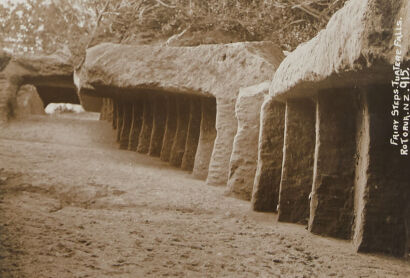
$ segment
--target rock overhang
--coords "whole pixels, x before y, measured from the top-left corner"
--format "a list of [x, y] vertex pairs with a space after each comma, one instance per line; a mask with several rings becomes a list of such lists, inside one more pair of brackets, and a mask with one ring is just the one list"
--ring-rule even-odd
[[273, 77], [270, 88], [270, 95], [280, 101], [288, 98], [307, 97], [315, 95], [317, 91], [330, 88], [351, 87], [357, 87], [370, 84], [386, 84], [391, 81], [393, 71], [392, 67], [396, 58], [396, 49], [393, 42], [397, 36], [397, 22], [401, 21], [401, 63], [408, 63], [410, 55], [410, 30], [404, 26], [410, 26], [409, 1], [351, 0], [331, 18], [326, 28], [319, 33], [315, 38], [301, 45], [284, 59]]
[[24, 55], [12, 57], [10, 59], [2, 72], [5, 77], [20, 84], [29, 84], [42, 86], [46, 85], [75, 88], [73, 81], [73, 65], [70, 57], [56, 54], [50, 55]]
[[235, 100], [240, 88], [259, 83], [267, 80], [271, 80], [274, 72], [284, 57], [282, 51], [270, 42], [245, 42], [241, 43], [210, 45], [204, 45], [193, 47], [147, 46], [137, 45], [124, 45], [109, 43], [103, 43], [87, 50], [85, 62], [75, 77], [77, 87], [86, 94], [93, 95], [104, 95], [115, 94], [115, 89], [122, 89], [121, 94], [126, 94], [126, 90], [136, 93], [144, 91], [155, 91], [188, 94], [210, 97], [214, 97]]

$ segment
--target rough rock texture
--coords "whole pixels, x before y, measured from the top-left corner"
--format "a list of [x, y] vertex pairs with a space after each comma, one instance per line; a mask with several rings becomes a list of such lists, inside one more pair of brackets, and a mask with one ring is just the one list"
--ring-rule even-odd
[[313, 160], [315, 144], [315, 107], [311, 100], [306, 99], [304, 100], [288, 100], [286, 104], [285, 125], [283, 161], [282, 173], [280, 187], [278, 213], [278, 221], [307, 224], [309, 217], [309, 195], [312, 188], [313, 166]]
[[131, 46], [106, 43], [98, 45], [87, 50], [86, 60], [78, 76], [77, 86], [81, 89], [79, 93], [104, 94], [100, 88], [113, 87], [131, 90], [136, 94], [143, 90], [182, 93], [211, 97], [215, 97], [217, 101], [217, 111], [216, 128], [218, 132], [213, 149], [213, 153], [209, 167], [208, 184], [226, 184], [233, 141], [236, 131], [236, 124], [234, 112], [235, 102], [240, 87], [247, 87], [271, 79], [273, 73], [283, 58], [282, 51], [271, 43], [267, 42], [258, 42], [256, 43], [238, 43], [222, 45], [203, 45], [194, 47]]
[[123, 118], [119, 143], [119, 148], [122, 149], [128, 149], [129, 139], [132, 121], [132, 103], [126, 102], [124, 102], [123, 105], [122, 112]]
[[37, 92], [35, 87], [31, 85], [24, 85], [20, 87], [17, 96], [17, 106], [15, 112], [15, 117], [20, 118], [25, 117], [32, 114], [39, 114], [37, 115], [45, 114], [44, 105], [42, 101]]
[[258, 146], [258, 160], [255, 177], [251, 201], [253, 209], [257, 211], [267, 211], [271, 212], [277, 210], [282, 169], [284, 135], [285, 115], [285, 104], [278, 102], [271, 98], [268, 98], [262, 106], [261, 119], [261, 124]]
[[177, 125], [177, 110], [176, 97], [174, 96], [167, 96], [167, 115], [165, 131], [163, 141], [162, 147], [160, 155], [160, 159], [164, 161], [169, 161], [172, 147]]
[[177, 123], [176, 130], [174, 138], [169, 161], [172, 166], [181, 167], [182, 159], [184, 154], [187, 136], [188, 134], [188, 130], [190, 106], [189, 98], [185, 96], [178, 96], [176, 101], [177, 105]]
[[107, 120], [108, 110], [108, 101], [107, 103], [108, 98], [102, 98], [102, 105], [101, 107], [99, 120]]
[[110, 98], [105, 99], [107, 100], [107, 109], [106, 114], [107, 112], [106, 119], [107, 121], [111, 122], [113, 118], [113, 100]]
[[408, 220], [410, 189], [409, 185], [410, 177], [410, 159], [405, 156], [400, 156], [395, 148], [390, 145], [389, 140], [391, 136], [391, 123], [388, 115], [391, 109], [391, 102], [390, 87], [387, 83], [384, 87], [377, 85], [367, 87], [363, 95], [364, 103], [359, 120], [358, 148], [357, 152], [359, 157], [356, 170], [355, 213], [355, 224], [354, 243], [359, 251], [368, 252], [381, 252], [398, 256], [403, 256], [407, 254], [406, 233], [406, 217]]
[[117, 132], [116, 140], [119, 144], [120, 140], [121, 134], [123, 122], [123, 101], [121, 100], [117, 100], [116, 105], [116, 128]]
[[216, 106], [216, 98], [201, 98], [201, 114], [200, 135], [196, 154], [195, 158], [195, 162], [193, 172], [193, 176], [196, 178], [205, 180], [208, 175], [209, 164], [211, 160], [211, 155], [213, 152], [214, 143], [216, 136], [216, 130], [215, 126], [217, 109]]
[[197, 97], [192, 97], [190, 100], [190, 107], [188, 128], [188, 132], [185, 147], [184, 154], [181, 165], [181, 169], [185, 170], [192, 171], [194, 166], [196, 153], [198, 145], [200, 131], [201, 115], [201, 98]]
[[[402, 21], [402, 36], [401, 48], [403, 60], [408, 62], [410, 58], [410, 27], [410, 4], [409, 0], [353, 0], [347, 2], [344, 7], [335, 13], [328, 23], [326, 28], [310, 41], [301, 45], [284, 59], [274, 76], [271, 84], [270, 93], [279, 97], [294, 96], [305, 96], [318, 90], [333, 87], [343, 87], [352, 85], [374, 83], [385, 84], [391, 82], [391, 65], [395, 63], [396, 51], [393, 47], [396, 23], [401, 17]], [[357, 70], [364, 70], [358, 75]]]
[[140, 153], [148, 153], [151, 139], [152, 128], [153, 124], [153, 103], [151, 97], [147, 96], [144, 99], [143, 121], [141, 129], [139, 136], [139, 141], [138, 145], [137, 150]]
[[167, 111], [167, 104], [166, 100], [164, 96], [160, 95], [153, 98], [153, 125], [150, 144], [148, 155], [155, 156], [159, 157], [161, 152], [165, 130]]
[[132, 118], [131, 129], [130, 131], [128, 149], [132, 151], [136, 151], [137, 149], [139, 140], [139, 136], [141, 129], [143, 121], [143, 114], [144, 108], [142, 99], [139, 99], [132, 104]]
[[[270, 87], [270, 94], [275, 101], [287, 101], [284, 153], [279, 205], [279, 220], [304, 222], [306, 215], [306, 198], [309, 190], [312, 155], [310, 137], [312, 119], [307, 114], [290, 124], [288, 117], [303, 114], [306, 104], [294, 110], [289, 104], [311, 97], [318, 99], [316, 128], [317, 138], [315, 151], [314, 178], [310, 216], [310, 231], [349, 239], [353, 217], [353, 241], [358, 251], [371, 252], [380, 252], [401, 256], [408, 252], [410, 210], [408, 205], [409, 193], [409, 170], [409, 160], [400, 156], [399, 151], [390, 145], [389, 139], [392, 134], [392, 121], [390, 114], [393, 102], [391, 83], [393, 73], [392, 64], [401, 61], [401, 68], [405, 69], [409, 63], [410, 35], [410, 2], [405, 0], [351, 0], [334, 15], [325, 29], [310, 41], [300, 46], [283, 61], [275, 74]], [[401, 44], [400, 53], [396, 53], [395, 40]], [[352, 216], [352, 196], [354, 196], [354, 216]], [[360, 109], [355, 108], [357, 102], [363, 104]], [[352, 184], [353, 166], [355, 165], [354, 181]], [[343, 94], [334, 97], [335, 92]]]
[[230, 167], [227, 192], [231, 195], [247, 200], [251, 199], [257, 162], [260, 119], [260, 110], [265, 97], [268, 93], [269, 87], [268, 81], [260, 84], [240, 89], [239, 95], [236, 103], [235, 112], [238, 124], [238, 129], [234, 140], [232, 153], [230, 161]]
[[350, 88], [346, 88], [349, 92], [342, 91], [342, 90], [325, 91], [318, 93], [316, 108], [316, 144], [314, 164], [314, 173], [310, 209], [309, 230], [314, 233], [326, 235], [350, 240], [353, 220], [354, 187], [356, 140], [355, 142], [356, 130], [356, 115], [357, 108], [355, 104], [357, 92]]
[[112, 123], [112, 127], [113, 129], [117, 129], [117, 121], [118, 105], [118, 100], [116, 99], [112, 99], [113, 107], [113, 112]]
[[19, 88], [23, 85], [30, 84], [35, 86], [40, 97], [45, 106], [51, 102], [66, 102], [79, 103], [75, 87], [73, 81], [73, 69], [69, 55], [56, 54], [45, 56], [40, 55], [32, 56], [25, 56], [13, 57], [3, 52], [0, 55], [1, 64], [0, 81], [0, 122], [4, 122], [14, 115], [17, 103], [16, 99]]

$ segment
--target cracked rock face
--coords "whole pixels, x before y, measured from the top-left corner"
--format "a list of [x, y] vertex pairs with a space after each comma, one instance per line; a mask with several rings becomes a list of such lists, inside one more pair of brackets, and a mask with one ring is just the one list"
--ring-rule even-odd
[[[141, 93], [154, 92], [168, 95], [173, 93], [185, 95], [216, 99], [216, 138], [211, 150], [212, 154], [210, 158], [205, 157], [201, 144], [211, 145], [202, 139], [206, 137], [210, 138], [214, 136], [203, 136], [199, 135], [198, 152], [195, 156], [195, 163], [187, 168], [193, 169], [194, 175], [202, 178], [207, 177], [207, 184], [225, 185], [228, 179], [229, 163], [234, 137], [236, 133], [237, 123], [235, 116], [235, 103], [239, 92], [239, 88], [254, 85], [270, 79], [284, 57], [282, 51], [270, 42], [256, 42], [254, 43], [239, 43], [215, 45], [203, 45], [195, 47], [173, 47], [124, 45], [108, 43], [101, 44], [89, 49], [83, 66], [76, 74], [76, 84], [80, 91], [80, 95], [87, 95], [115, 98], [126, 96], [131, 99]], [[201, 164], [201, 173], [195, 166], [196, 162]], [[210, 117], [202, 114], [202, 119]]]

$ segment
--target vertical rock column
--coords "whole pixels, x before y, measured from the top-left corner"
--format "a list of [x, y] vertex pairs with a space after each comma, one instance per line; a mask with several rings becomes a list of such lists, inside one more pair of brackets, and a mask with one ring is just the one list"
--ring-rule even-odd
[[112, 103], [112, 99], [110, 98], [103, 98], [103, 107], [105, 104], [105, 113], [104, 120], [111, 122], [112, 120], [112, 114], [113, 110]]
[[138, 146], [139, 139], [139, 135], [141, 130], [143, 119], [143, 113], [144, 109], [143, 100], [139, 97], [137, 100], [132, 103], [132, 120], [129, 137], [128, 149], [132, 151], [136, 151]]
[[269, 83], [265, 82], [257, 85], [245, 88], [241, 88], [237, 100], [235, 110], [238, 128], [234, 141], [230, 164], [229, 177], [227, 185], [227, 194], [243, 199], [247, 200], [251, 199], [257, 162], [260, 115], [261, 106], [265, 96], [269, 90]]
[[16, 79], [15, 83], [14, 80], [8, 80], [5, 75], [0, 73], [0, 123], [6, 123], [14, 114], [14, 110], [16, 106], [16, 96], [18, 91], [20, 87], [19, 83]]
[[310, 209], [309, 230], [314, 233], [346, 239], [350, 239], [352, 227], [353, 217], [355, 162], [356, 143], [355, 139], [356, 133], [356, 114], [357, 110], [356, 103], [352, 90], [346, 89], [343, 91], [324, 91], [318, 93], [316, 111], [316, 144], [314, 160], [314, 173]]
[[216, 118], [216, 98], [201, 98], [201, 116], [200, 133], [197, 151], [195, 156], [195, 160], [193, 172], [193, 176], [199, 179], [207, 179], [209, 166], [216, 136], [216, 130], [215, 126]]
[[172, 147], [177, 125], [177, 110], [176, 97], [174, 96], [167, 96], [166, 100], [167, 106], [167, 112], [165, 128], [165, 132], [164, 134], [162, 147], [160, 155], [160, 159], [164, 161], [169, 161]]
[[145, 98], [144, 96], [144, 105], [143, 118], [142, 127], [139, 136], [139, 140], [137, 150], [140, 153], [147, 154], [149, 149], [151, 136], [153, 123], [153, 109], [152, 100], [150, 96], [146, 96]]
[[113, 106], [112, 114], [113, 112], [112, 119], [112, 128], [115, 129], [117, 128], [117, 121], [118, 105], [118, 99], [112, 99], [112, 108]]
[[166, 121], [167, 111], [167, 105], [165, 97], [161, 96], [156, 96], [153, 101], [153, 126], [151, 136], [149, 151], [149, 155], [159, 157], [161, 152], [163, 140], [165, 132]]
[[109, 110], [108, 108], [108, 114], [107, 119], [110, 123], [111, 122], [113, 121], [114, 109], [114, 105], [113, 100], [112, 98], [108, 98], [108, 104], [109, 104], [108, 106]]
[[116, 115], [116, 121], [117, 137], [116, 141], [119, 142], [120, 142], [121, 133], [122, 129], [123, 121], [123, 101], [121, 100], [117, 100], [117, 103], [116, 108], [117, 106]]
[[206, 181], [208, 185], [226, 185], [228, 179], [229, 165], [229, 161], [231, 156], [234, 138], [237, 130], [237, 125], [235, 117], [235, 99], [223, 99], [217, 98], [217, 106], [216, 127], [217, 133], [211, 159], [209, 166], [208, 176]]
[[406, 209], [409, 205], [410, 177], [410, 160], [408, 156], [401, 156], [399, 149], [389, 144], [392, 137], [392, 120], [389, 116], [391, 111], [392, 100], [391, 87], [376, 86], [367, 89], [364, 93], [364, 106], [359, 116], [358, 151], [359, 157], [356, 170], [355, 211], [355, 224], [354, 243], [359, 252], [382, 252], [397, 256], [407, 255], [406, 240]]
[[276, 211], [278, 203], [283, 159], [284, 132], [285, 116], [285, 104], [273, 100], [273, 99], [269, 99], [262, 105], [260, 135], [258, 145], [258, 160], [251, 201], [253, 210], [271, 212]]
[[181, 169], [189, 171], [192, 171], [193, 167], [194, 167], [195, 157], [197, 150], [199, 138], [200, 131], [201, 117], [201, 99], [198, 97], [193, 97], [190, 101], [190, 110], [189, 117], [188, 132], [185, 147], [184, 155], [182, 160]]
[[130, 130], [131, 130], [132, 118], [132, 104], [128, 102], [124, 102], [123, 105], [123, 122], [121, 130], [120, 139], [120, 149], [128, 149]]
[[177, 99], [177, 125], [176, 132], [174, 138], [169, 161], [172, 166], [180, 167], [182, 162], [183, 155], [184, 155], [186, 140], [188, 132], [189, 114], [190, 105], [189, 98], [185, 96], [178, 96]]
[[107, 118], [107, 107], [106, 98], [102, 98], [102, 103], [101, 107], [99, 120], [106, 120]]
[[310, 203], [309, 198], [312, 187], [315, 141], [315, 105], [311, 100], [305, 99], [288, 100], [286, 104], [284, 144], [282, 171], [279, 196], [278, 217], [278, 221], [306, 224], [309, 218]]

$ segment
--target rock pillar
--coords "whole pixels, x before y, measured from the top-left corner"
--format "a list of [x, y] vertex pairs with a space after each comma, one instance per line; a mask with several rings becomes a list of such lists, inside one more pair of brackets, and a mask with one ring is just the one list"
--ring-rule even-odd
[[314, 233], [346, 239], [350, 239], [353, 219], [354, 181], [355, 172], [356, 132], [356, 114], [357, 110], [356, 103], [353, 92], [349, 89], [345, 89], [344, 91], [330, 90], [319, 92], [317, 97], [316, 112], [316, 143], [314, 161], [314, 173], [310, 209], [309, 230]]
[[285, 113], [285, 104], [272, 100], [274, 99], [269, 99], [262, 105], [260, 135], [258, 145], [258, 160], [251, 202], [254, 210], [259, 211], [272, 212], [277, 210], [277, 208], [279, 197], [279, 192], [282, 170], [283, 155], [284, 135]]
[[258, 144], [261, 106], [265, 96], [268, 92], [269, 88], [269, 82], [245, 88], [241, 88], [239, 94], [236, 104], [235, 111], [238, 127], [236, 135], [234, 139], [232, 153], [230, 161], [230, 165], [229, 176], [227, 186], [227, 194], [246, 200], [250, 200], [252, 193], [257, 162], [258, 150]]
[[117, 107], [116, 114], [116, 122], [117, 136], [116, 140], [119, 144], [120, 140], [121, 133], [123, 122], [123, 101], [121, 100], [117, 100], [117, 102], [116, 109]]
[[233, 143], [237, 129], [237, 125], [235, 117], [235, 99], [221, 99], [217, 98], [217, 107], [216, 125], [217, 135], [215, 141], [208, 172], [207, 184], [212, 185], [226, 185], [228, 179], [229, 165], [229, 161], [231, 156]]
[[201, 117], [201, 98], [195, 97], [190, 99], [190, 109], [189, 118], [188, 131], [185, 148], [184, 155], [182, 161], [181, 168], [184, 170], [192, 171], [193, 167], [194, 167], [195, 157], [197, 150], [199, 138], [200, 131]]
[[130, 131], [131, 127], [132, 119], [132, 104], [128, 102], [124, 102], [123, 105], [123, 109], [122, 113], [123, 117], [123, 123], [121, 128], [120, 141], [120, 149], [128, 149]]
[[308, 223], [310, 206], [309, 196], [312, 188], [313, 168], [313, 160], [315, 145], [315, 105], [311, 100], [305, 99], [299, 99], [297, 100], [288, 100], [286, 104], [284, 144], [282, 171], [279, 196], [278, 217], [278, 221], [307, 224]]
[[188, 131], [189, 115], [189, 98], [184, 96], [179, 96], [177, 99], [177, 125], [170, 156], [170, 164], [177, 167], [181, 167], [182, 159], [184, 154], [187, 135]]
[[165, 161], [169, 161], [173, 142], [175, 135], [177, 123], [177, 110], [176, 97], [174, 96], [168, 96], [166, 100], [167, 104], [167, 112], [165, 128], [165, 132], [164, 134], [162, 147], [160, 155], [161, 160]]
[[193, 176], [199, 179], [207, 179], [209, 166], [216, 136], [216, 130], [215, 126], [216, 118], [216, 98], [201, 98], [201, 116], [200, 133], [197, 151], [195, 156], [195, 160], [193, 172]]
[[139, 139], [139, 135], [141, 130], [143, 119], [144, 101], [140, 98], [137, 99], [137, 100], [132, 103], [132, 121], [131, 125], [129, 138], [128, 149], [132, 151], [136, 151], [138, 146]]
[[158, 97], [153, 98], [153, 124], [150, 143], [149, 151], [149, 155], [159, 157], [161, 152], [165, 131], [167, 111], [167, 105], [165, 97], [161, 96], [156, 96]]
[[391, 112], [392, 99], [391, 86], [372, 86], [363, 93], [363, 107], [360, 112], [359, 120], [357, 153], [359, 157], [356, 169], [355, 200], [355, 224], [354, 243], [358, 251], [365, 252], [381, 252], [397, 256], [403, 256], [407, 254], [406, 237], [406, 219], [409, 207], [410, 175], [410, 160], [408, 156], [401, 156], [399, 149], [389, 143], [392, 136], [392, 120], [389, 116]]
[[139, 140], [137, 150], [140, 153], [144, 153], [144, 154], [148, 153], [149, 148], [150, 144], [151, 135], [153, 122], [153, 108], [152, 101], [151, 97], [147, 96], [143, 99], [144, 103], [143, 119], [141, 131], [139, 135]]

